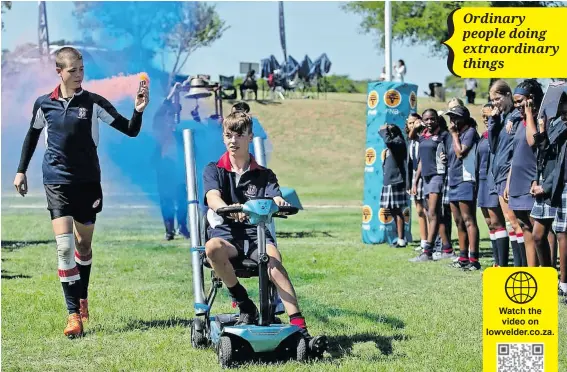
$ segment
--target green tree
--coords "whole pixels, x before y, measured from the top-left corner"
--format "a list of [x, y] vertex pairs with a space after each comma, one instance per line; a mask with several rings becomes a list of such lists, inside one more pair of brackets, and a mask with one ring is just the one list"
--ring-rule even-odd
[[[448, 48], [441, 43], [449, 38], [447, 27], [447, 18], [452, 11], [459, 7], [484, 7], [488, 6], [529, 7], [559, 6], [562, 2], [550, 1], [428, 1], [414, 1], [402, 2], [392, 1], [391, 5], [392, 21], [392, 40], [410, 45], [425, 45], [430, 47], [432, 54], [443, 57], [447, 56]], [[384, 48], [384, 2], [365, 2], [359, 1], [349, 3], [343, 6], [346, 11], [360, 14], [363, 18], [360, 26], [363, 33], [372, 33], [378, 38], [380, 48]]]
[[[1, 6], [1, 14], [4, 14], [6, 10], [10, 10], [12, 6], [12, 2], [10, 1], [2, 1]], [[2, 19], [1, 25], [1, 29], [4, 30], [4, 23]]]
[[162, 62], [165, 71], [165, 57], [169, 54], [173, 54], [173, 66], [170, 71], [167, 87], [171, 85], [176, 75], [181, 71], [190, 55], [199, 48], [210, 46], [214, 42], [219, 39], [228, 28], [223, 20], [219, 17], [215, 7], [202, 2], [183, 2], [177, 4], [176, 16], [170, 17], [168, 23], [164, 23], [160, 37], [160, 44], [162, 51]]

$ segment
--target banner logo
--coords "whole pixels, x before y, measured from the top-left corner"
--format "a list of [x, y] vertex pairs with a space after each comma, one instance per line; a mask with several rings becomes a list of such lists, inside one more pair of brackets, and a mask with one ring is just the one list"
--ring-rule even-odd
[[389, 89], [384, 95], [384, 101], [387, 106], [391, 108], [395, 108], [396, 107], [401, 103], [401, 93], [394, 89]]
[[370, 166], [374, 164], [376, 159], [376, 152], [374, 148], [371, 147], [366, 149], [365, 158], [365, 164], [368, 166]]
[[368, 223], [371, 221], [373, 213], [372, 214], [372, 210], [368, 205], [364, 205], [362, 209], [362, 222], [364, 223]]
[[415, 110], [417, 106], [417, 98], [416, 93], [412, 91], [410, 94], [409, 98], [410, 108], [413, 110]]
[[379, 211], [379, 221], [386, 225], [392, 223], [394, 220], [388, 209], [384, 209], [382, 207]]
[[369, 108], [372, 109], [376, 108], [379, 98], [378, 93], [374, 90], [369, 93], [367, 103]]

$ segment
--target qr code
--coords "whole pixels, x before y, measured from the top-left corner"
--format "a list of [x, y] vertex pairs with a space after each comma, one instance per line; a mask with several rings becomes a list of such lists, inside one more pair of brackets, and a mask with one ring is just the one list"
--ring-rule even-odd
[[544, 344], [538, 343], [515, 343], [511, 344], [497, 344], [497, 372], [544, 372]]

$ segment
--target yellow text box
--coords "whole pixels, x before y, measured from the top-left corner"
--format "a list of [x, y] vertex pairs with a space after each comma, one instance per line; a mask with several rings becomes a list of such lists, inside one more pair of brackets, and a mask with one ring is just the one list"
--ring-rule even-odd
[[449, 15], [448, 22], [449, 39], [443, 43], [449, 47], [448, 67], [455, 76], [465, 78], [469, 77], [480, 78], [567, 78], [567, 7], [543, 8], [481, 7], [479, 8], [458, 8]]
[[527, 363], [541, 364], [545, 367], [543, 371], [558, 371], [558, 309], [557, 272], [554, 268], [526, 267], [508, 267], [506, 268], [488, 268], [483, 273], [483, 372], [497, 371], [499, 365], [523, 365]]

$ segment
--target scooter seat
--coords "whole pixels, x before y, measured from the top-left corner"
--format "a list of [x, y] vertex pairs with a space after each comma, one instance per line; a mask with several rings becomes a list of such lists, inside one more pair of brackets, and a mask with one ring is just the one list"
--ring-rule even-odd
[[[240, 257], [236, 257], [230, 260], [235, 270], [236, 277], [247, 278], [258, 276], [258, 263], [255, 261], [247, 258], [241, 259]], [[204, 266], [208, 268], [212, 268], [209, 263], [207, 259], [203, 255], [203, 259], [202, 261]]]

